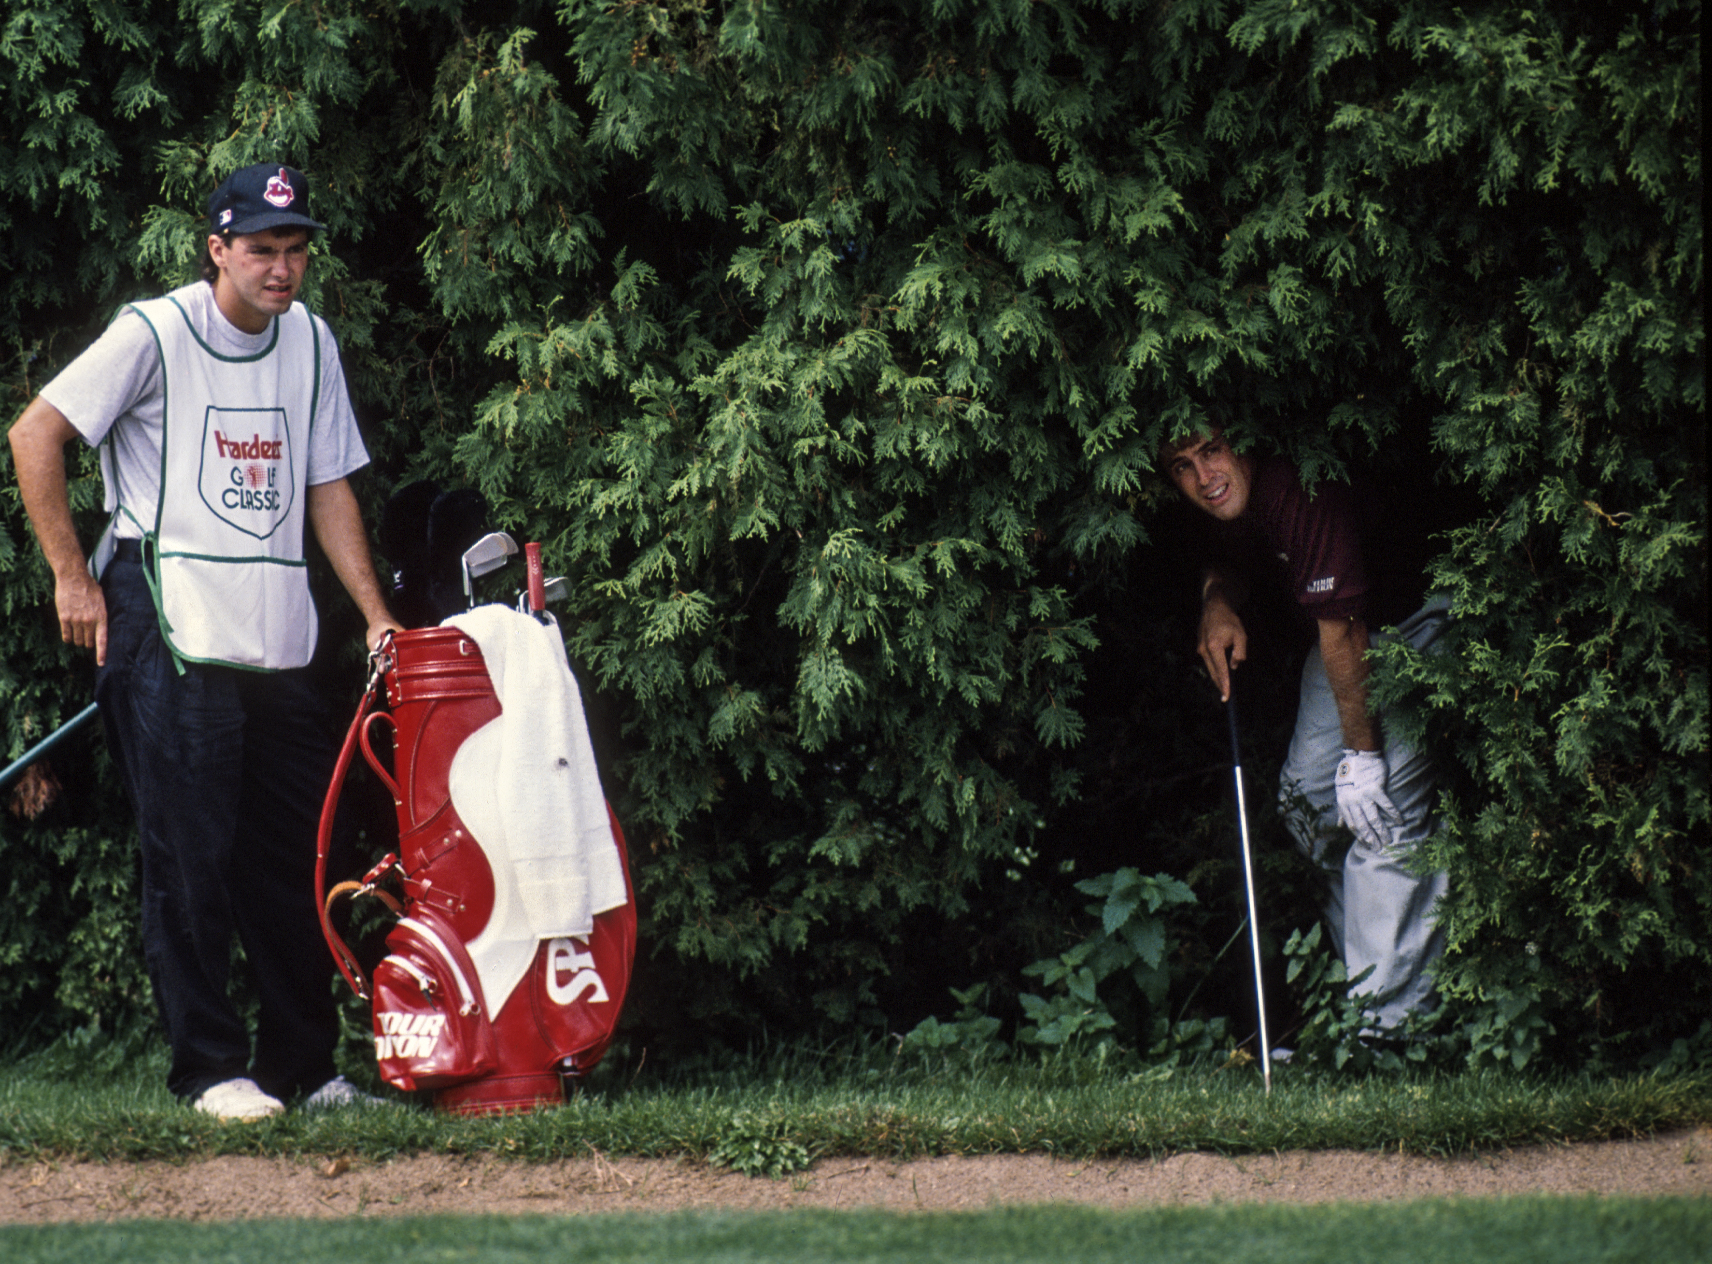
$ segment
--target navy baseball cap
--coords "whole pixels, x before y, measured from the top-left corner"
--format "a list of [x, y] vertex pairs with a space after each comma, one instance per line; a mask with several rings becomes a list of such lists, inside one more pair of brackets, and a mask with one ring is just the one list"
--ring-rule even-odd
[[321, 223], [309, 218], [306, 182], [301, 172], [287, 166], [265, 163], [245, 167], [235, 172], [222, 183], [209, 200], [209, 226], [212, 233], [242, 235], [279, 227], [325, 228]]

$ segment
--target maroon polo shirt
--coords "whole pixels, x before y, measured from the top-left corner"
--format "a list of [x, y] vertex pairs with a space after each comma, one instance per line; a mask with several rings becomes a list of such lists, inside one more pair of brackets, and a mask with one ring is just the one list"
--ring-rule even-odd
[[1370, 587], [1364, 561], [1360, 520], [1356, 498], [1349, 483], [1321, 481], [1311, 497], [1302, 486], [1295, 467], [1285, 458], [1277, 455], [1257, 458], [1245, 519], [1252, 520], [1267, 553], [1282, 566], [1288, 591], [1303, 613], [1316, 620], [1367, 618]]

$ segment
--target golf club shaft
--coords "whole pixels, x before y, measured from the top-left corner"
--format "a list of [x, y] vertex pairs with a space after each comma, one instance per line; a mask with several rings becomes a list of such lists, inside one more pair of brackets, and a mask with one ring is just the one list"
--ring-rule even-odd
[[57, 745], [97, 714], [97, 705], [91, 702], [82, 710], [0, 772], [0, 790], [8, 785], [30, 765], [46, 755]]
[[1263, 981], [1258, 912], [1254, 883], [1252, 852], [1247, 818], [1234, 693], [1233, 686], [1227, 705], [1243, 864], [1259, 1023], [1260, 1050], [1265, 1090], [1269, 1094], [1271, 1086], [1271, 1059]]

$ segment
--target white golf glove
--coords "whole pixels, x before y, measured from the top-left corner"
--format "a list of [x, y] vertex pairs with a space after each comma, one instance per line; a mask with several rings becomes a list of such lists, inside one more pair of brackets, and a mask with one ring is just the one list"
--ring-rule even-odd
[[1383, 752], [1344, 749], [1334, 782], [1339, 821], [1370, 849], [1381, 850], [1390, 847], [1393, 829], [1401, 824], [1401, 816], [1386, 793], [1387, 769]]

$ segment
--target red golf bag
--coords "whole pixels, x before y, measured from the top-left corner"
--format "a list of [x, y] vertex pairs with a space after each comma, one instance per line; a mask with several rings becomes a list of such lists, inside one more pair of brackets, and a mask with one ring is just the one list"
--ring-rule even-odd
[[[527, 921], [522, 906], [540, 909], [564, 883], [582, 880], [553, 858], [517, 862], [514, 872], [490, 855], [456, 808], [450, 781], [460, 746], [503, 714], [501, 702], [477, 644], [457, 627], [432, 627], [399, 632], [373, 656], [374, 671], [340, 754], [320, 821], [316, 890], [324, 934], [343, 976], [359, 996], [371, 1001], [376, 1052], [382, 1078], [403, 1091], [430, 1090], [439, 1109], [471, 1114], [525, 1109], [563, 1101], [565, 1083], [593, 1069], [610, 1041], [624, 1000], [634, 956], [636, 920], [623, 833], [603, 798], [591, 811], [603, 812], [617, 860], [608, 859], [608, 889], [622, 877], [622, 903], [594, 914], [589, 932], [514, 936], [500, 947], [508, 965], [497, 970], [484, 944], [505, 921]], [[326, 889], [326, 866], [335, 808], [357, 746], [394, 797], [400, 834], [398, 853], [385, 856], [363, 879]], [[369, 980], [330, 916], [338, 900], [372, 894], [399, 916], [386, 938], [388, 953]], [[392, 769], [376, 756], [371, 739], [377, 723], [392, 730]], [[370, 710], [383, 681], [388, 711]], [[535, 924], [554, 926], [550, 906]]]

